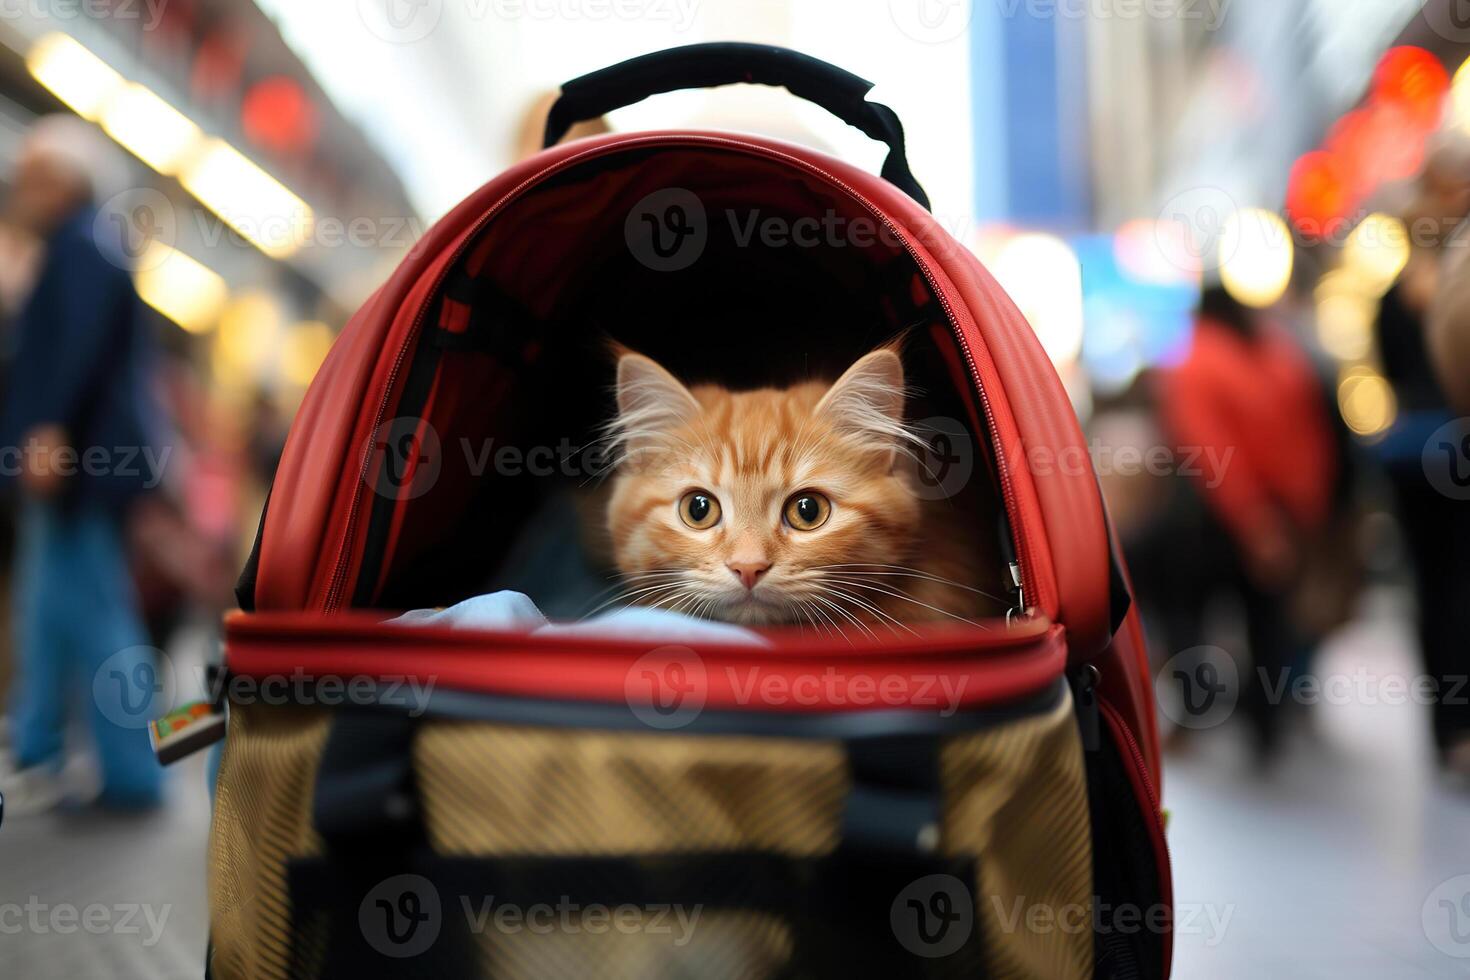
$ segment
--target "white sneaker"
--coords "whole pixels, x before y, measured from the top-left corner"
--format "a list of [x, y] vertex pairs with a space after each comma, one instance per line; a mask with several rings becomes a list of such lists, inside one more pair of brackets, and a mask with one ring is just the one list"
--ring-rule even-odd
[[0, 793], [3, 797], [3, 814], [6, 819], [45, 812], [56, 807], [64, 797], [63, 785], [59, 775], [49, 768], [42, 766], [34, 766], [15, 771], [0, 778]]

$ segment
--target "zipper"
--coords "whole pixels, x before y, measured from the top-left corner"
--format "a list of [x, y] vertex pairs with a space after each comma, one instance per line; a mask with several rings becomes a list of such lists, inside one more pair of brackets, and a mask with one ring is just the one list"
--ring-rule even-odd
[[[1151, 851], [1159, 900], [1172, 909], [1173, 895], [1165, 817], [1138, 742], [1118, 712], [1098, 695], [1097, 686], [1100, 676], [1095, 665], [1085, 664], [1073, 673], [1074, 697], [1078, 698], [1079, 723], [1088, 757], [1085, 763], [1089, 795], [1100, 804], [1108, 798], [1102, 785], [1102, 760], [1095, 755], [1101, 748], [1101, 727], [1106, 723], [1118, 752], [1123, 790], [1130, 803], [1123, 804], [1140, 809], [1141, 830]], [[1108, 954], [1114, 959], [1108, 965], [1108, 976], [1134, 976], [1140, 973], [1142, 951], [1114, 930], [1102, 938]], [[1172, 928], [1167, 928], [1160, 938], [1163, 963], [1162, 976], [1167, 976], [1173, 942]]]
[[[989, 430], [1007, 521], [1019, 556], [1011, 563], [1014, 577], [1020, 580], [1017, 589], [1022, 617], [1028, 613], [1023, 600], [1027, 591], [1036, 596], [1030, 537], [1012, 512], [1015, 500], [1014, 486], [996, 425], [996, 416], [973, 351], [960, 326], [960, 322], [931, 265], [919, 255], [910, 235], [851, 185], [815, 164], [773, 149], [727, 137], [687, 134], [636, 138], [573, 155], [537, 171], [496, 200], [461, 237], [448, 261], [442, 265], [415, 316], [407, 340], [398, 350], [374, 417], [373, 432], [383, 423], [407, 351], [416, 345], [429, 309], [447, 277], [480, 232], [505, 206], [548, 176], [602, 156], [642, 147], [670, 143], [699, 146], [729, 147], [769, 159], [781, 160], [819, 177], [843, 191], [886, 227], [912, 258], [941, 307], [967, 365]], [[337, 550], [336, 562], [324, 606], [326, 612], [336, 611], [341, 603], [365, 482], [361, 477], [355, 482], [345, 534]], [[372, 445], [364, 446], [359, 477], [371, 462]]]
[[1141, 748], [1129, 727], [1111, 706], [1100, 705], [1101, 710], [1108, 712], [1110, 716], [1110, 727], [1121, 733], [1123, 742], [1132, 763], [1137, 773], [1150, 807], [1149, 820], [1160, 827], [1160, 837], [1167, 855], [1167, 840], [1163, 837], [1162, 828], [1163, 813], [1161, 803], [1155, 792], [1149, 769], [1145, 761]]
[[[1132, 763], [1150, 810], [1148, 820], [1159, 828], [1162, 841], [1163, 811], [1140, 746], [1131, 730], [1114, 708], [1103, 703], [1098, 694], [1100, 672], [1094, 664], [1086, 663], [1074, 670], [1069, 677], [1078, 718], [1080, 734], [1085, 752], [1094, 753], [1101, 749], [1102, 714], [1107, 713], [1109, 729], [1117, 733], [1126, 752], [1125, 764]], [[1163, 842], [1167, 854], [1167, 841]]]
[[1008, 566], [1010, 572], [1012, 588], [1016, 595], [1016, 604], [1007, 610], [1006, 620], [1009, 625], [1014, 616], [1026, 616], [1026, 606], [1022, 574], [1019, 562], [1013, 559], [1009, 561]]

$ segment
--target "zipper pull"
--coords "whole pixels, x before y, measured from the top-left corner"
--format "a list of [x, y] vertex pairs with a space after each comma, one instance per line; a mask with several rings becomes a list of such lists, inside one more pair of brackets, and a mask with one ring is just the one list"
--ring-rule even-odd
[[1018, 560], [1013, 560], [1008, 563], [1013, 587], [1016, 594], [1016, 603], [1014, 607], [1007, 610], [1006, 619], [1008, 625], [1014, 616], [1024, 617], [1027, 613], [1025, 602], [1021, 567]]
[[1084, 749], [1089, 752], [1096, 752], [1100, 746], [1100, 712], [1098, 704], [1096, 687], [1100, 679], [1098, 668], [1092, 664], [1083, 664], [1072, 676], [1072, 686], [1081, 737]]

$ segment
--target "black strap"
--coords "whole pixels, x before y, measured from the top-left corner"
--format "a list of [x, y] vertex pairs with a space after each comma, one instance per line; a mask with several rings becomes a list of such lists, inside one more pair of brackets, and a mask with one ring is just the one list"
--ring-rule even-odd
[[852, 783], [844, 811], [842, 835], [843, 848], [899, 855], [932, 852], [937, 850], [941, 803], [937, 739], [929, 734], [851, 740], [845, 744]]
[[929, 210], [929, 198], [912, 174], [907, 160], [902, 124], [891, 107], [865, 100], [874, 83], [826, 62], [786, 48], [742, 42], [717, 42], [682, 46], [637, 57], [566, 82], [548, 115], [543, 145], [548, 148], [563, 138], [572, 126], [655, 95], [683, 89], [708, 88], [740, 83], [778, 86], [821, 107], [871, 137], [890, 146], [880, 174]]
[[[1114, 528], [1106, 499], [1102, 498], [1101, 505], [1109, 549], [1109, 602], [1110, 640], [1115, 637], [1122, 626], [1132, 606], [1132, 598], [1124, 568], [1121, 547]], [[1102, 497], [1101, 483], [1098, 480], [1098, 494]]]
[[[976, 859], [935, 855], [919, 859], [856, 859], [846, 852], [808, 858], [749, 851], [626, 856], [441, 855], [418, 849], [413, 862], [371, 882], [366, 890], [346, 879], [327, 859], [294, 859], [287, 868], [292, 910], [291, 976], [455, 979], [493, 975], [504, 945], [494, 940], [495, 916], [508, 907], [527, 920], [544, 920], [592, 908], [634, 910], [649, 927], [650, 940], [684, 927], [692, 940], [722, 912], [755, 913], [775, 918], [790, 931], [791, 954], [775, 976], [848, 980], [853, 977], [960, 978], [982, 980], [988, 976], [983, 925], [975, 911]], [[755, 952], [726, 941], [701, 943], [699, 957], [713, 959], [694, 975], [746, 975]], [[515, 961], [550, 976], [590, 975], [587, 962], [561, 959], [554, 944], [543, 954], [522, 946]], [[673, 973], [678, 946], [661, 963]]]
[[322, 858], [292, 861], [288, 871], [293, 904], [290, 977], [456, 978], [474, 976], [474, 941], [463, 918], [432, 904], [437, 893], [424, 877], [424, 861], [432, 859], [413, 775], [413, 747], [419, 720], [388, 710], [353, 708], [336, 711], [320, 762], [313, 804], [313, 825], [322, 838]]
[[241, 611], [254, 612], [256, 608], [256, 591], [264, 526], [268, 511], [274, 476], [266, 494], [250, 553], [235, 584], [234, 593]]
[[340, 709], [334, 718], [321, 759], [313, 804], [313, 824], [330, 851], [341, 853], [362, 851], [379, 852], [390, 843], [393, 850], [402, 850], [421, 842], [423, 832], [414, 777], [412, 748], [419, 720], [395, 711], [366, 708]]

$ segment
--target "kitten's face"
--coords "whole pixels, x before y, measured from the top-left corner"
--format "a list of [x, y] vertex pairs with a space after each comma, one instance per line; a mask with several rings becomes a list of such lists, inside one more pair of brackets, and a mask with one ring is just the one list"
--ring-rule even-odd
[[637, 602], [739, 623], [818, 622], [842, 617], [828, 605], [836, 564], [903, 563], [917, 540], [918, 502], [894, 462], [903, 422], [903, 373], [897, 354], [881, 349], [862, 358], [832, 387], [813, 382], [788, 389], [731, 392], [715, 385], [687, 389], [654, 362], [638, 354], [624, 354], [618, 369], [619, 431], [627, 455], [615, 478], [608, 519], [616, 562]]

